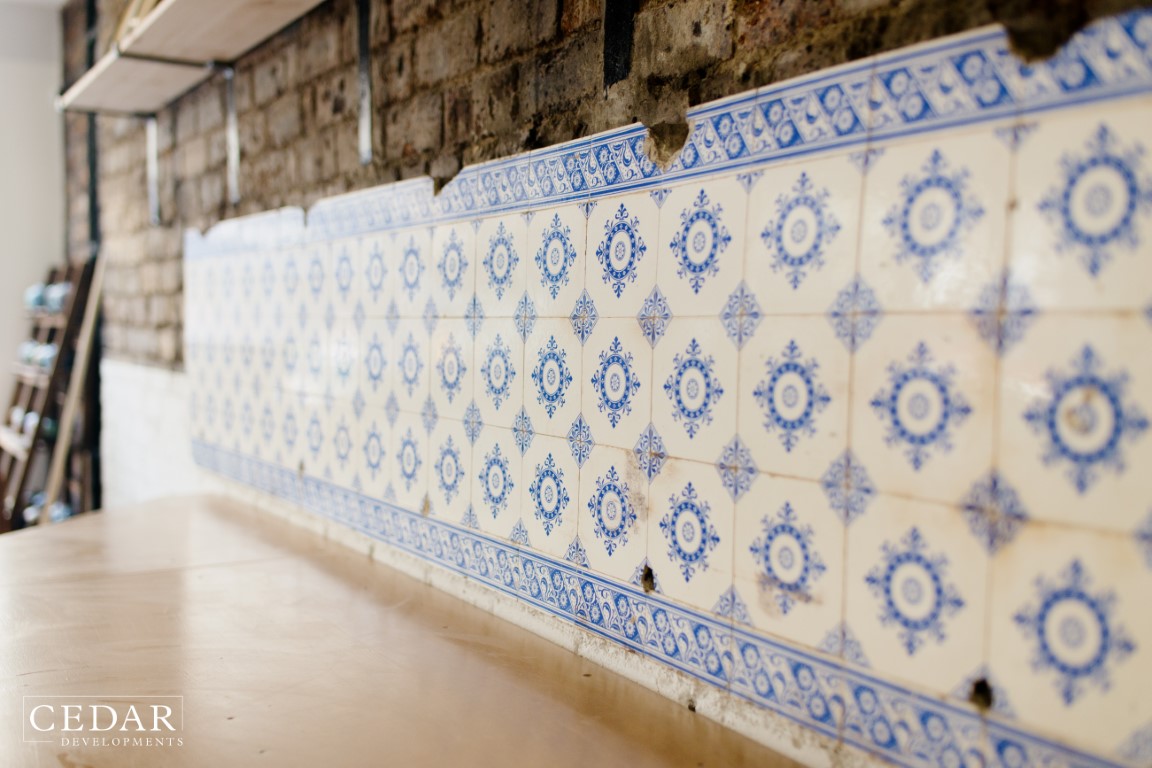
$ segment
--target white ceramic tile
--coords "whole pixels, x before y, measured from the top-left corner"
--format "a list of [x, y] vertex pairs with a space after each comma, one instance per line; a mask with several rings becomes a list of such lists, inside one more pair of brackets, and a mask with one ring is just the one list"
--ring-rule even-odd
[[363, 307], [364, 291], [364, 281], [362, 275], [362, 249], [358, 238], [344, 238], [331, 243], [331, 274], [332, 286], [331, 295], [336, 315], [350, 317], [354, 315], [358, 304]]
[[746, 283], [763, 315], [821, 313], [834, 303], [837, 294], [856, 272], [859, 225], [865, 178], [859, 165], [852, 163], [847, 154], [772, 166], [753, 172], [746, 177], [751, 189], [749, 194], [744, 275]]
[[370, 406], [384, 407], [392, 390], [394, 369], [397, 362], [394, 356], [396, 333], [389, 333], [389, 325], [383, 317], [367, 317], [360, 335], [360, 346], [356, 366], [359, 373], [358, 388]]
[[404, 509], [419, 514], [423, 514], [425, 501], [429, 489], [430, 465], [431, 461], [430, 440], [418, 414], [400, 412], [392, 429], [393, 436], [390, 455], [384, 458], [389, 470], [390, 487], [395, 498], [395, 503]]
[[400, 318], [424, 318], [429, 299], [435, 295], [431, 287], [435, 281], [432, 253], [432, 242], [431, 229], [422, 226], [398, 231], [391, 237], [388, 245], [393, 254], [393, 263], [397, 266], [392, 281], [395, 285], [394, 295]]
[[361, 376], [360, 370], [361, 358], [360, 351], [362, 347], [361, 336], [356, 324], [351, 318], [341, 317], [334, 322], [330, 335], [328, 367], [330, 371], [330, 391], [336, 398], [351, 402], [355, 395], [359, 391]]
[[713, 611], [721, 596], [733, 586], [734, 504], [712, 464], [670, 458], [659, 474], [652, 480], [648, 496], [647, 535], [648, 561], [664, 595], [684, 604], [705, 612]]
[[673, 318], [653, 352], [651, 422], [663, 438], [667, 455], [711, 464], [719, 454], [723, 445], [735, 432], [739, 387], [736, 348], [726, 339], [719, 318], [704, 318]]
[[524, 404], [525, 379], [524, 362], [524, 343], [516, 331], [513, 319], [505, 317], [494, 317], [487, 320], [475, 339], [473, 386], [473, 400], [477, 403], [484, 424], [510, 429]]
[[522, 493], [520, 505], [530, 544], [534, 549], [562, 559], [578, 531], [580, 476], [580, 468], [570, 452], [566, 438], [537, 434], [524, 454]]
[[463, 420], [464, 413], [473, 396], [475, 371], [473, 340], [463, 320], [458, 318], [440, 320], [433, 333], [429, 359], [432, 398], [441, 417]]
[[476, 236], [476, 296], [487, 318], [506, 318], [514, 316], [517, 304], [525, 292], [528, 265], [532, 258], [525, 216], [519, 213], [510, 213], [480, 220]]
[[1145, 99], [1118, 103], [1105, 111], [1093, 106], [1040, 116], [1027, 122], [1028, 129], [1019, 142], [1017, 205], [1014, 212], [1011, 266], [1039, 309], [1144, 309], [1152, 300], [1152, 262], [1147, 257], [1152, 239], [1152, 159], [1147, 127], [1152, 119], [1152, 105]]
[[1147, 682], [1152, 676], [1152, 619], [1146, 609], [1148, 592], [1152, 587], [1152, 573], [1128, 537], [1035, 524], [1026, 526], [1016, 541], [996, 558], [991, 574], [995, 585], [990, 598], [990, 670], [1000, 689], [996, 692], [1011, 704], [1018, 726], [1099, 754], [1114, 754], [1148, 723]]
[[455, 523], [461, 519], [472, 502], [473, 464], [472, 446], [466, 436], [462, 421], [441, 417], [433, 430], [431, 437], [429, 486], [430, 514]]
[[739, 352], [738, 420], [759, 471], [810, 479], [821, 478], [829, 465], [848, 448], [850, 355], [825, 318], [818, 316], [789, 316], [769, 320]]
[[472, 449], [472, 466], [471, 501], [480, 530], [507, 540], [521, 515], [520, 502], [525, 475], [523, 471], [523, 457], [516, 446], [513, 432], [509, 429], [486, 424]]
[[650, 520], [648, 508], [648, 480], [638, 469], [632, 452], [606, 446], [595, 449], [580, 470], [580, 483], [577, 509], [579, 517], [578, 532], [586, 551], [590, 567], [594, 570], [623, 581], [630, 581], [639, 574], [647, 554], [646, 530]]
[[422, 409], [431, 392], [430, 342], [427, 329], [422, 320], [404, 318], [398, 322], [392, 350], [392, 357], [385, 371], [390, 378], [390, 389], [396, 400], [401, 411], [416, 413]]
[[1005, 231], [1010, 192], [1011, 151], [1005, 143], [995, 138], [991, 127], [969, 132], [898, 141], [877, 147], [866, 178], [861, 230], [860, 275], [876, 292], [880, 304], [888, 311], [919, 310], [966, 310], [976, 304], [985, 288], [999, 278], [1005, 263]]
[[462, 318], [475, 288], [477, 271], [476, 246], [476, 228], [469, 222], [454, 222], [435, 227], [432, 239], [432, 292], [441, 316], [447, 318]]
[[985, 636], [989, 556], [969, 533], [963, 516], [955, 508], [880, 495], [865, 514], [847, 527], [844, 598], [846, 625], [859, 642], [868, 666], [875, 673], [937, 695], [950, 693], [969, 671], [977, 669], [986, 661]]
[[331, 434], [327, 436], [329, 456], [328, 467], [331, 481], [342, 487], [351, 488], [362, 487], [361, 467], [363, 454], [362, 449], [364, 438], [362, 424], [352, 403], [346, 400], [337, 400], [328, 413], [327, 420]]
[[581, 411], [582, 390], [590, 385], [585, 380], [583, 364], [583, 351], [568, 319], [540, 318], [525, 343], [524, 372], [524, 407], [537, 433], [565, 438], [571, 425]]
[[579, 205], [569, 205], [532, 212], [528, 224], [527, 246], [525, 250], [526, 266], [526, 291], [540, 317], [567, 318], [575, 302], [584, 290], [586, 236], [588, 221]]
[[1152, 507], [1152, 489], [1143, 470], [1152, 464], [1152, 359], [1133, 351], [1148, 347], [1152, 331], [1142, 318], [1098, 314], [1094, 315], [1045, 315], [1037, 319], [1025, 342], [1005, 357], [1000, 376], [1002, 399], [999, 423], [999, 462], [1007, 481], [1019, 495], [1019, 501], [1029, 518], [1118, 531], [1131, 531]]
[[647, 191], [598, 199], [593, 206], [587, 219], [587, 241], [585, 255], [587, 291], [599, 315], [604, 318], [634, 318], [656, 286], [656, 271], [659, 249], [659, 209], [655, 198]]
[[831, 507], [820, 485], [814, 482], [784, 478], [762, 478], [755, 493], [744, 496], [735, 506], [734, 547], [734, 588], [744, 602], [751, 625], [757, 630], [813, 648], [829, 651], [824, 641], [839, 627], [843, 619], [844, 547], [844, 523]]
[[393, 422], [382, 407], [367, 407], [361, 415], [361, 440], [353, 455], [364, 493], [373, 498], [384, 499], [393, 475], [394, 453], [399, 445], [398, 441], [393, 441]]
[[733, 176], [718, 176], [672, 188], [660, 206], [658, 246], [657, 283], [669, 302], [673, 316], [705, 316], [718, 314], [743, 276], [748, 198], [746, 188]]
[[370, 317], [384, 317], [390, 305], [395, 301], [398, 282], [395, 271], [398, 267], [398, 261], [393, 253], [392, 238], [388, 233], [369, 233], [359, 240], [359, 267], [354, 283], [360, 292], [366, 315]]
[[583, 380], [581, 384], [582, 416], [589, 426], [596, 444], [631, 449], [640, 433], [649, 424], [653, 389], [652, 374], [652, 350], [635, 323], [625, 322], [621, 324], [603, 323], [594, 328], [583, 348]]
[[851, 451], [866, 459], [871, 477], [879, 491], [906, 495], [948, 503], [958, 501], [976, 478], [986, 473], [992, 464], [995, 390], [994, 353], [978, 336], [966, 317], [959, 315], [917, 316], [890, 316], [876, 331], [866, 354], [856, 355], [854, 367], [851, 438]]

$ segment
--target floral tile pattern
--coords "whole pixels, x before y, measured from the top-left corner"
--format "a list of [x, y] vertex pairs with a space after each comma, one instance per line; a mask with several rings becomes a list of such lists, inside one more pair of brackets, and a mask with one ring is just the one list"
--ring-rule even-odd
[[1152, 621], [1146, 608], [1152, 575], [1152, 379], [1152, 138], [1152, 13], [1140, 11], [1094, 22], [1047, 62], [1021, 63], [996, 28], [940, 40], [693, 108], [687, 145], [666, 170], [647, 159], [640, 125], [465, 169], [436, 196], [422, 179], [323, 200], [308, 211], [284, 210], [226, 222], [185, 239], [186, 352], [194, 455], [199, 464], [468, 577], [804, 726], [896, 765], [1147, 765], [1152, 757]]

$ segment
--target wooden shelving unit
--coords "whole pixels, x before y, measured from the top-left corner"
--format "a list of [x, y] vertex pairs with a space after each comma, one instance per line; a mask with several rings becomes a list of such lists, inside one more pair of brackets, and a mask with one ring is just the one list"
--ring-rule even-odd
[[[86, 509], [85, 504], [91, 495], [80, 480], [91, 481], [92, 477], [84, 475], [85, 459], [70, 441], [71, 429], [59, 429], [65, 419], [73, 418], [65, 404], [66, 396], [75, 385], [74, 365], [87, 366], [87, 356], [78, 354], [92, 286], [94, 261], [83, 266], [50, 271], [47, 282], [69, 281], [73, 289], [61, 313], [34, 312], [29, 315], [31, 327], [30, 338], [40, 344], [56, 344], [58, 351], [49, 369], [21, 363], [14, 364], [15, 384], [9, 405], [0, 419], [0, 531], [24, 527], [23, 511], [38, 483], [37, 462], [48, 454], [54, 461], [60, 452], [61, 460], [73, 465], [68, 484], [68, 498], [75, 509]], [[18, 428], [9, 423], [10, 414], [17, 407], [23, 413], [37, 413], [36, 425], [30, 429]], [[49, 420], [55, 421], [60, 434], [55, 434], [45, 427]], [[41, 515], [46, 518], [49, 510], [43, 509]]]
[[320, 4], [323, 0], [164, 0], [136, 24], [134, 29], [57, 100], [60, 110], [153, 114], [209, 77], [216, 66], [228, 64]]

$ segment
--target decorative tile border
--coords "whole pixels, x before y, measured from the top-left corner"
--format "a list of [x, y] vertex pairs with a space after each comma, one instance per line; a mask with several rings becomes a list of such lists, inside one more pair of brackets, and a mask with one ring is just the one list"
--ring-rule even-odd
[[[720, 687], [835, 740], [843, 741], [902, 766], [1093, 766], [1121, 768], [1126, 763], [1089, 755], [1020, 730], [994, 714], [981, 718], [974, 709], [909, 691], [830, 657], [798, 649], [743, 629], [738, 602], [731, 607], [732, 622], [686, 608], [636, 586], [606, 580], [569, 559], [552, 558], [469, 529], [420, 515], [388, 503], [285, 468], [196, 441], [192, 446], [196, 463], [227, 478], [258, 489], [500, 591], [715, 686]], [[1131, 750], [1141, 749], [1142, 742], [1132, 741]]]

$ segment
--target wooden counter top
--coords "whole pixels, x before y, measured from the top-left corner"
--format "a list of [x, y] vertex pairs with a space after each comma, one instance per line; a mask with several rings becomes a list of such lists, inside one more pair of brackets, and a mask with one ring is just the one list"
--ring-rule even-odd
[[[229, 500], [196, 496], [84, 516], [46, 529], [30, 529], [0, 538], [0, 766], [394, 766], [401, 768], [428, 766], [789, 766], [794, 764], [684, 708], [506, 622], [287, 522]], [[61, 746], [59, 732], [31, 736], [46, 743], [26, 743], [25, 697], [142, 696], [183, 695], [182, 746]], [[84, 732], [69, 737], [147, 736], [152, 734]]]

